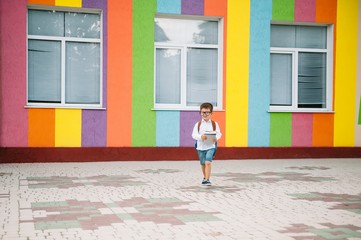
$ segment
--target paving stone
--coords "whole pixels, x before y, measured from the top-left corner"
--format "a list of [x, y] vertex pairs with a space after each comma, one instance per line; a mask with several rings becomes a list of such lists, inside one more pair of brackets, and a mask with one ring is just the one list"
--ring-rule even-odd
[[56, 240], [65, 239], [73, 240], [124, 239], [218, 239], [293, 240], [315, 239], [319, 240], [334, 239], [361, 239], [361, 159], [288, 159], [283, 160], [225, 160], [213, 162], [211, 179], [214, 186], [206, 187], [200, 185], [201, 173], [198, 161], [105, 162], [85, 163], [64, 163], [2, 164], [0, 187], [0, 239]]

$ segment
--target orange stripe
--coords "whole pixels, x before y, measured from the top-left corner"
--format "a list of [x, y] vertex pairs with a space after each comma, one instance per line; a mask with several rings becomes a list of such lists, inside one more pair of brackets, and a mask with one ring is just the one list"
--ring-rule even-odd
[[336, 23], [337, 9], [337, 0], [316, 0], [316, 22], [332, 23]]
[[207, 16], [217, 16], [226, 17], [227, 11], [227, 1], [225, 0], [204, 0], [204, 15]]
[[29, 147], [55, 147], [55, 109], [29, 109], [28, 112], [28, 142]]
[[334, 115], [332, 114], [324, 114], [320, 113], [320, 114], [315, 113], [313, 116], [312, 145], [315, 146], [333, 146], [334, 124]]
[[226, 105], [226, 91], [225, 93], [226, 87], [226, 54], [227, 44], [226, 46], [227, 40], [227, 0], [205, 0], [204, 3], [204, 15], [207, 16], [218, 16], [223, 17], [223, 100], [222, 98], [223, 104], [223, 109], [225, 109]]
[[218, 123], [219, 125], [220, 130], [223, 136], [221, 138], [218, 143], [218, 146], [225, 146], [225, 113], [224, 111], [220, 112], [217, 111], [213, 112], [212, 119]]
[[54, 6], [55, 4], [55, 0], [28, 0], [28, 4], [34, 4], [49, 5]]
[[[337, 0], [316, 0], [316, 22], [323, 23], [333, 23], [334, 25], [334, 46], [333, 50], [334, 54], [333, 71], [333, 76], [335, 76], [335, 69], [336, 49], [336, 31], [337, 11]], [[334, 98], [335, 94], [333, 94], [333, 99], [332, 103], [334, 107]], [[333, 86], [335, 86], [335, 77], [333, 80]]]
[[108, 91], [107, 98], [107, 146], [131, 146], [132, 96], [132, 0], [108, 0], [108, 49], [112, 49], [108, 53], [108, 78], [107, 87]]
[[[313, 134], [312, 138], [313, 138], [312, 142], [313, 146], [333, 146], [334, 124], [334, 114], [313, 114]], [[336, 28], [337, 6], [337, 0], [316, 0], [316, 22], [325, 23], [331, 23], [335, 24], [334, 33], [334, 48], [333, 50], [335, 54], [336, 39], [335, 37], [336, 35]], [[333, 76], [335, 76], [335, 73], [333, 69]], [[333, 80], [333, 86], [335, 86], [334, 79]], [[334, 99], [333, 104], [334, 106]], [[335, 59], [334, 62], [335, 65]]]
[[[207, 16], [218, 16], [223, 17], [223, 73], [223, 109], [225, 109], [226, 103], [226, 97], [225, 99], [226, 93], [225, 94], [226, 85], [226, 50], [227, 30], [226, 32], [227, 26], [227, 1], [225, 0], [219, 1], [221, 0], [204, 0], [204, 15]], [[225, 146], [225, 125], [226, 127], [225, 120], [225, 111], [221, 111], [223, 112], [214, 112], [213, 114], [214, 118], [218, 123], [220, 128], [223, 135], [221, 139], [218, 144], [220, 144], [217, 146]]]

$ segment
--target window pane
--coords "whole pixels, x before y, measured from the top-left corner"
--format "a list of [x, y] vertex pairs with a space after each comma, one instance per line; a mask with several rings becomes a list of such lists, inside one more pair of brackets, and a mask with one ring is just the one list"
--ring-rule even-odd
[[271, 25], [271, 47], [295, 47], [295, 26], [275, 25]]
[[33, 35], [56, 36], [64, 36], [64, 12], [47, 11], [29, 10], [28, 13], [28, 34]]
[[326, 53], [299, 53], [299, 64], [298, 68], [299, 72], [298, 77], [298, 107], [303, 108], [326, 108]]
[[78, 13], [66, 13], [65, 16], [65, 36], [68, 37], [91, 38], [100, 38], [100, 17], [98, 14]]
[[61, 46], [60, 42], [55, 41], [51, 41], [29, 40], [28, 45], [28, 102], [55, 102], [57, 103], [61, 101], [61, 56], [60, 58], [61, 50]]
[[311, 26], [297, 26], [275, 25], [271, 25], [271, 47], [286, 47], [307, 48], [311, 48], [326, 49], [327, 41], [327, 27]]
[[189, 48], [187, 54], [187, 106], [199, 106], [203, 102], [209, 102], [217, 106], [217, 69], [218, 53], [216, 49], [211, 49]]
[[311, 48], [326, 49], [327, 29], [326, 27], [301, 26], [296, 27], [296, 47], [301, 48]]
[[156, 103], [167, 104], [180, 104], [181, 75], [181, 49], [156, 49]]
[[278, 54], [272, 53], [271, 56], [271, 105], [288, 106], [292, 105], [292, 54]]
[[66, 81], [65, 85], [66, 91], [66, 103], [77, 103], [100, 104], [100, 99], [100, 45], [96, 43], [84, 43], [70, 42], [66, 44]]
[[218, 44], [218, 21], [186, 20], [157, 18], [155, 21], [155, 42], [173, 42], [185, 44]]

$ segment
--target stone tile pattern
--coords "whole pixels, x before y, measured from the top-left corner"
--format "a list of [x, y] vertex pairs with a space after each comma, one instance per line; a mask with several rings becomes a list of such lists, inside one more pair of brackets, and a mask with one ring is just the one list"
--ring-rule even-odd
[[62, 229], [75, 228], [81, 228], [85, 230], [93, 230], [116, 223], [123, 223], [129, 221], [135, 221], [139, 223], [144, 222], [152, 222], [156, 224], [160, 224], [183, 225], [188, 222], [196, 222], [221, 221], [214, 214], [219, 212], [207, 212], [199, 210], [191, 210], [187, 207], [193, 202], [186, 201], [182, 201], [176, 198], [169, 198], [149, 199], [138, 197], [136, 198], [128, 199], [121, 201], [109, 202], [105, 203], [101, 202], [81, 201], [70, 199], [65, 201], [51, 202], [36, 202], [31, 204], [31, 209], [33, 220], [27, 220], [20, 223], [33, 222], [36, 230]]
[[[10, 197], [10, 191], [5, 187], [7, 186], [2, 186], [2, 184], [0, 184], [0, 202], [3, 201], [5, 201], [9, 199]], [[7, 179], [11, 177], [12, 175], [13, 174], [9, 173], [0, 172], [0, 182], [4, 182], [5, 184], [6, 180], [4, 179]]]
[[361, 228], [353, 225], [336, 225], [329, 223], [323, 223], [321, 228], [316, 228], [308, 225], [302, 224], [293, 224], [292, 226], [288, 227], [284, 230], [280, 231], [280, 233], [286, 233], [290, 235], [293, 239], [298, 240], [326, 240], [335, 239], [340, 240], [357, 239], [361, 239]]
[[332, 168], [321, 166], [290, 166], [292, 167], [287, 167], [287, 169], [300, 170], [311, 170], [309, 171], [318, 170], [328, 170]]
[[357, 214], [361, 214], [361, 195], [340, 194], [328, 193], [310, 192], [312, 193], [298, 194], [288, 194], [289, 196], [296, 197], [296, 199], [300, 200], [317, 201], [329, 202], [333, 202], [338, 203], [329, 209], [338, 209], [350, 211]]
[[214, 174], [214, 176], [221, 177], [229, 178], [228, 180], [241, 183], [252, 182], [252, 183], [257, 182], [262, 183], [260, 182], [267, 183], [276, 183], [282, 181], [298, 181], [313, 182], [330, 181], [334, 181], [335, 179], [331, 177], [317, 177], [311, 176], [306, 173], [290, 172], [265, 172], [253, 174], [251, 173], [236, 173], [228, 172], [224, 173]]
[[296, 160], [249, 160], [215, 161], [212, 167], [212, 187], [200, 186], [202, 176], [198, 161], [111, 162], [71, 163], [1, 164], [0, 169], [0, 226], [0, 240], [93, 240], [104, 239], [108, 240], [171, 239], [222, 239], [269, 240], [344, 239], [351, 240], [360, 239], [361, 227], [360, 207], [361, 165], [360, 159], [300, 159]]
[[0, 177], [9, 176], [13, 175], [11, 174], [13, 173], [8, 173], [0, 172]]
[[0, 192], [0, 202], [2, 198], [3, 199], [9, 199], [10, 195], [10, 193], [6, 193]]
[[134, 180], [137, 178], [125, 175], [96, 175], [98, 176], [80, 177], [54, 176], [44, 177], [27, 177], [25, 180], [27, 181], [22, 181], [19, 183], [23, 186], [27, 186], [30, 188], [57, 188], [64, 189], [83, 186], [109, 186], [116, 187], [133, 186], [145, 184], [144, 182]]
[[172, 169], [141, 169], [143, 170], [138, 170], [135, 172], [142, 173], [158, 174], [163, 173], [176, 173], [181, 172], [180, 170]]
[[179, 188], [180, 191], [185, 192], [204, 193], [215, 193], [219, 192], [226, 193], [235, 193], [244, 189], [237, 186], [190, 186], [188, 187], [183, 187]]

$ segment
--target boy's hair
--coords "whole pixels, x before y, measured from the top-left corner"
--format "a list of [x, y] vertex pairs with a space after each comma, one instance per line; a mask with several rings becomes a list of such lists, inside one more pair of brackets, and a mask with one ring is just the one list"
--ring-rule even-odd
[[207, 103], [202, 103], [200, 107], [200, 110], [204, 108], [209, 109], [210, 109], [211, 112], [213, 112], [213, 105], [211, 103], [205, 102]]

